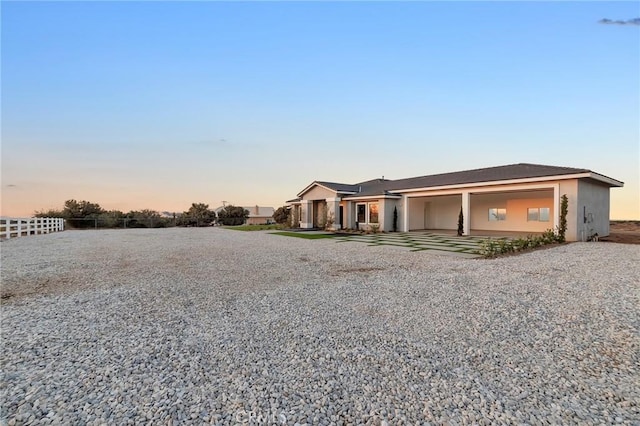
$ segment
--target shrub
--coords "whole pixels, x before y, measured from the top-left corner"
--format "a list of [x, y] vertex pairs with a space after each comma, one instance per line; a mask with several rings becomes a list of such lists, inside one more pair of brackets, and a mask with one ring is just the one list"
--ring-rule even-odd
[[553, 244], [559, 242], [559, 236], [550, 229], [545, 231], [542, 235], [536, 236], [529, 235], [525, 238], [518, 238], [513, 240], [503, 239], [496, 240], [489, 238], [481, 241], [478, 253], [483, 256], [489, 258], [504, 254], [522, 251], [529, 249], [537, 248], [544, 245]]
[[274, 220], [277, 224], [284, 224], [288, 222], [290, 218], [291, 214], [291, 209], [287, 206], [282, 206], [277, 209], [272, 216]]
[[568, 202], [568, 198], [566, 194], [563, 194], [561, 198], [560, 215], [560, 221], [558, 229], [558, 236], [557, 241], [561, 243], [565, 241], [567, 226]]
[[551, 244], [556, 242], [560, 242], [559, 240], [559, 236], [551, 229], [546, 229], [541, 236], [542, 242], [544, 244]]
[[394, 206], [393, 219], [393, 232], [397, 232], [398, 221], [398, 217], [397, 206]]
[[249, 215], [249, 211], [240, 206], [226, 205], [218, 214], [218, 219], [220, 223], [227, 226], [231, 226], [240, 225], [244, 224]]

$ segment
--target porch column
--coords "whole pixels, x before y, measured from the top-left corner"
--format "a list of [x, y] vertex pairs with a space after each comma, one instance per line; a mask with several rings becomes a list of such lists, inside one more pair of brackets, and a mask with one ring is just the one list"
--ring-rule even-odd
[[338, 197], [334, 198], [326, 198], [327, 208], [327, 217], [328, 221], [333, 222], [328, 228], [332, 230], [337, 230], [341, 229], [341, 226], [339, 214], [339, 207], [341, 198]]
[[403, 195], [402, 197], [403, 205], [403, 221], [402, 228], [403, 232], [408, 232], [409, 230], [409, 199], [407, 195]]
[[354, 203], [351, 201], [346, 201], [346, 204], [344, 213], [344, 217], [345, 227], [351, 229], [355, 228], [354, 215]]
[[300, 212], [300, 228], [313, 228], [312, 203], [314, 203], [310, 200], [301, 200], [300, 205], [301, 209]]
[[467, 190], [461, 193], [462, 198], [462, 202], [463, 222], [463, 235], [470, 236], [470, 228], [471, 228], [470, 224], [471, 220], [470, 211], [470, 194]]

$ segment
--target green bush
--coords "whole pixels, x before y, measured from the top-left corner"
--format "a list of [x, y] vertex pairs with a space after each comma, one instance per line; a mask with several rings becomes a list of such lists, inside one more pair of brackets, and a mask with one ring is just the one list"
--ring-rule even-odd
[[542, 235], [536, 236], [529, 235], [525, 238], [518, 238], [513, 240], [503, 239], [494, 239], [488, 238], [480, 242], [480, 248], [477, 252], [483, 256], [489, 258], [504, 254], [517, 252], [540, 247], [544, 245], [552, 244], [562, 242], [561, 237], [552, 230], [548, 228]]
[[558, 231], [558, 237], [557, 241], [563, 243], [561, 242], [565, 242], [565, 239], [567, 227], [568, 201], [568, 198], [566, 194], [563, 194], [561, 198], [560, 215], [560, 221]]

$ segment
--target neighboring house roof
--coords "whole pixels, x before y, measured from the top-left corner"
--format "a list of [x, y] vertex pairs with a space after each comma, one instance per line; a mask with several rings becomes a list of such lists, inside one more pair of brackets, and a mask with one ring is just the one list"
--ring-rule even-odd
[[259, 206], [255, 205], [257, 206], [243, 206], [244, 208], [250, 212], [249, 217], [249, 218], [256, 217], [272, 217], [275, 211], [276, 210], [272, 207], [263, 207]]
[[514, 180], [559, 177], [574, 175], [583, 175], [581, 177], [594, 179], [603, 182], [609, 186], [620, 187], [624, 183], [586, 169], [543, 165], [524, 163], [515, 164], [424, 176], [394, 180], [376, 179], [354, 184], [345, 184], [316, 181], [307, 187], [298, 195], [302, 195], [315, 185], [320, 185], [338, 192], [345, 189], [350, 189], [349, 197], [384, 196], [392, 196], [401, 192], [414, 189], [438, 187]]

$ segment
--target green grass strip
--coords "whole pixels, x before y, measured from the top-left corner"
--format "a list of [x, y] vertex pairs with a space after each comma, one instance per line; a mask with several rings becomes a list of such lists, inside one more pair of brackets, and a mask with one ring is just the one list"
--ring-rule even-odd
[[228, 226], [222, 227], [225, 229], [241, 231], [253, 231], [274, 230], [281, 229], [282, 225], [273, 224], [269, 225], [250, 225]]

